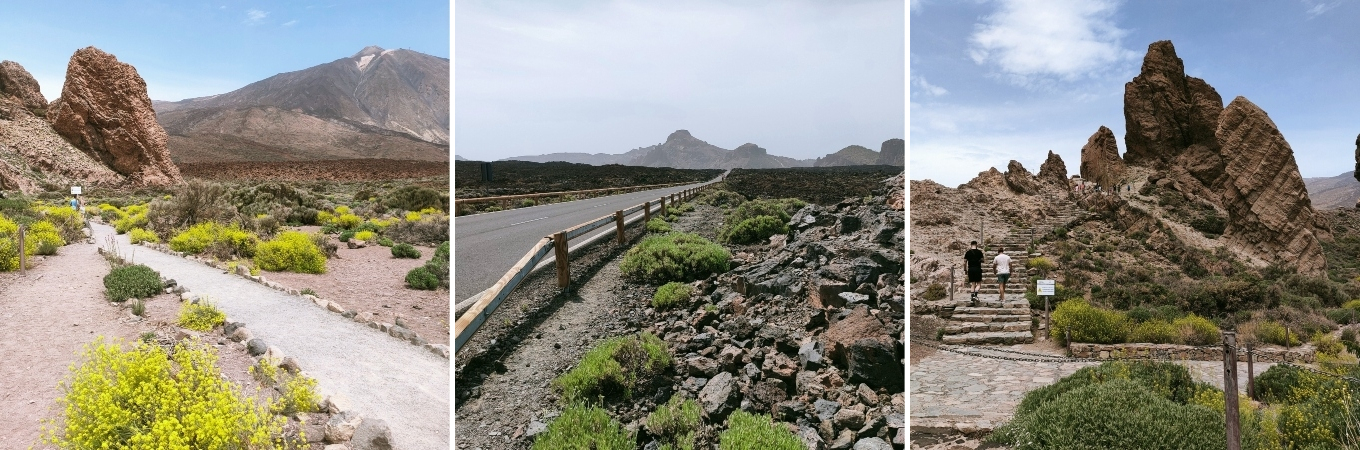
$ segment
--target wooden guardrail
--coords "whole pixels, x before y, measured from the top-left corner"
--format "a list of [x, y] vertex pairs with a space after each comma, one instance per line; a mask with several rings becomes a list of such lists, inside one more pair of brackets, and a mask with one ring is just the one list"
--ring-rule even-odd
[[476, 203], [499, 202], [506, 206], [507, 202], [515, 200], [549, 197], [557, 197], [571, 195], [581, 195], [597, 193], [632, 190], [641, 190], [663, 188], [691, 184], [691, 182], [685, 182], [683, 183], [677, 183], [606, 188], [588, 190], [566, 191], [543, 193], [525, 194], [455, 199], [454, 203], [455, 207]]
[[[617, 242], [621, 243], [625, 241], [624, 229], [631, 223], [637, 223], [639, 218], [627, 223], [624, 218], [640, 211], [644, 214], [640, 218], [643, 223], [651, 219], [653, 201], [647, 201], [542, 238], [507, 272], [455, 321], [454, 353], [460, 349], [518, 285], [525, 279], [550, 252], [554, 253], [558, 287], [564, 288], [570, 284], [569, 250], [568, 244], [571, 240], [611, 224], [615, 225]], [[664, 215], [668, 204], [673, 204], [691, 199], [704, 189], [723, 178], [719, 177], [702, 185], [660, 197], [657, 202], [657, 213]]]

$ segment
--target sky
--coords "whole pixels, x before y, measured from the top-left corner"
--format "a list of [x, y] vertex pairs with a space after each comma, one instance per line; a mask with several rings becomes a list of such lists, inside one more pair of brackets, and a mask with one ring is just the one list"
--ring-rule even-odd
[[1225, 105], [1241, 95], [1265, 110], [1291, 145], [1303, 177], [1333, 177], [1353, 168], [1356, 137], [1360, 126], [1360, 32], [1353, 19], [1360, 16], [1360, 1], [1298, 0], [1264, 2], [1143, 0], [1122, 2], [1107, 0], [910, 0], [910, 178], [931, 179], [947, 186], [961, 185], [992, 166], [1002, 171], [1013, 158], [1035, 173], [1050, 149], [1062, 157], [1070, 175], [1079, 171], [1081, 147], [1102, 124], [1113, 130], [1124, 153], [1123, 85], [1137, 75], [1149, 43], [1170, 39], [1190, 76], [1202, 78], [1217, 90]]
[[823, 156], [853, 144], [877, 150], [888, 139], [905, 138], [905, 3], [900, 0], [856, 1], [688, 1], [684, 2], [556, 1], [501, 2], [485, 0], [458, 0], [455, 7], [454, 112], [455, 154], [467, 159], [484, 160], [559, 152], [618, 153], [663, 142], [674, 130], [685, 129], [697, 138], [727, 149], [754, 142], [773, 154], [803, 159]]
[[435, 0], [377, 2], [353, 0], [301, 1], [268, 1], [84, 0], [55, 2], [7, 2], [0, 17], [0, 29], [6, 30], [6, 39], [0, 39], [0, 60], [12, 60], [24, 66], [36, 79], [48, 100], [59, 98], [69, 58], [80, 48], [95, 46], [134, 66], [147, 84], [151, 99], [172, 101], [225, 93], [279, 73], [299, 70], [353, 55], [370, 44], [389, 49], [404, 48], [446, 58], [450, 57], [449, 1]]

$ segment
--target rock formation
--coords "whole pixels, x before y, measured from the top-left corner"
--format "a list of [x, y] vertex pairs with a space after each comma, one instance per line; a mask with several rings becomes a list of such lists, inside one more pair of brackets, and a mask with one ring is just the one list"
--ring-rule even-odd
[[1356, 140], [1356, 144], [1355, 157], [1356, 163], [1355, 178], [1360, 182], [1360, 135], [1358, 135]]
[[1088, 139], [1087, 144], [1081, 148], [1081, 157], [1080, 174], [1084, 180], [1108, 187], [1119, 183], [1125, 175], [1127, 169], [1123, 159], [1119, 155], [1115, 136], [1109, 128], [1102, 126]]
[[1034, 195], [1040, 193], [1040, 188], [1033, 175], [1029, 172], [1017, 161], [1011, 160], [1008, 165], [1008, 168], [1004, 175], [1006, 185], [1015, 193], [1029, 195]]
[[61, 98], [51, 104], [46, 117], [55, 131], [76, 147], [138, 184], [159, 185], [179, 183], [181, 178], [177, 167], [171, 162], [167, 148], [167, 135], [156, 118], [144, 81], [133, 66], [118, 61], [116, 57], [93, 47], [77, 50], [69, 62]]
[[1041, 165], [1037, 177], [1040, 182], [1058, 186], [1065, 190], [1068, 188], [1069, 184], [1067, 176], [1067, 170], [1064, 162], [1061, 157], [1050, 150], [1045, 161]]
[[1215, 131], [1223, 103], [1218, 93], [1202, 79], [1186, 76], [1182, 60], [1176, 56], [1174, 47], [1170, 41], [1158, 41], [1150, 45], [1139, 75], [1125, 85], [1126, 153], [1124, 157], [1127, 163], [1156, 167], [1164, 167], [1174, 162], [1191, 148], [1196, 146], [1195, 153], [1217, 154]]
[[883, 165], [905, 166], [905, 144], [904, 139], [888, 139], [882, 143], [876, 164]]
[[16, 106], [35, 114], [43, 114], [48, 106], [47, 101], [40, 91], [40, 87], [36, 80], [18, 63], [6, 60], [0, 63], [0, 115], [6, 116], [1, 118], [7, 118], [14, 117], [13, 113], [4, 111]]
[[846, 166], [875, 164], [880, 158], [880, 154], [877, 152], [862, 146], [856, 145], [850, 145], [836, 152], [816, 160], [812, 166], [817, 167]]
[[1301, 273], [1320, 274], [1326, 267], [1318, 236], [1327, 232], [1320, 228], [1290, 147], [1266, 112], [1239, 95], [1221, 114], [1216, 134], [1225, 162], [1226, 183], [1222, 194], [1222, 203], [1230, 215], [1224, 235], [1236, 239], [1255, 255], [1267, 260], [1286, 261], [1296, 266]]

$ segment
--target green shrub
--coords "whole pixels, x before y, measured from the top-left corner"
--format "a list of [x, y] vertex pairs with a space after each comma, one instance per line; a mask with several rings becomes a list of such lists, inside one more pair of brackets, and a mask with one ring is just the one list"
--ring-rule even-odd
[[19, 269], [19, 257], [18, 246], [15, 240], [5, 235], [0, 235], [0, 272], [14, 271]]
[[1014, 450], [1046, 449], [1176, 449], [1224, 449], [1225, 435], [1222, 415], [1207, 407], [1176, 402], [1155, 393], [1136, 381], [1124, 379], [1114, 379], [1109, 381], [1082, 386], [1059, 395], [1023, 414], [1018, 413], [1012, 421], [998, 429], [989, 439], [1011, 446]]
[[136, 244], [146, 242], [155, 243], [159, 243], [160, 241], [159, 237], [152, 231], [140, 228], [134, 228], [127, 233], [131, 243]]
[[1207, 319], [1190, 313], [1189, 315], [1176, 319], [1172, 324], [1178, 331], [1181, 340], [1184, 344], [1198, 346], [1209, 345], [1220, 341], [1221, 335], [1221, 331], [1214, 323]]
[[1171, 323], [1157, 319], [1153, 319], [1134, 326], [1127, 339], [1131, 343], [1179, 344], [1183, 343], [1180, 336], [1179, 329]]
[[587, 450], [632, 450], [636, 448], [635, 437], [618, 422], [610, 417], [607, 411], [598, 407], [575, 404], [565, 408], [559, 416], [549, 423], [546, 431], [535, 438], [532, 448], [538, 450], [576, 449]]
[[194, 226], [170, 239], [169, 244], [173, 250], [191, 254], [200, 254], [206, 251], [214, 255], [225, 259], [233, 255], [250, 258], [254, 256], [259, 240], [255, 235], [242, 229], [237, 224], [223, 225], [216, 222], [205, 222]]
[[686, 282], [705, 277], [709, 274], [727, 272], [731, 255], [726, 249], [695, 234], [683, 233], [669, 233], [662, 235], [655, 235], [647, 237], [635, 247], [627, 251], [620, 265], [620, 270], [625, 277], [634, 280], [659, 284], [674, 281]]
[[672, 231], [672, 227], [664, 220], [661, 217], [650, 219], [645, 225], [646, 232], [659, 234], [664, 233], [668, 233]]
[[39, 221], [30, 225], [25, 234], [25, 251], [31, 255], [35, 254], [40, 255], [55, 255], [58, 248], [67, 244], [61, 236], [60, 232], [52, 223], [45, 221]]
[[354, 239], [367, 242], [371, 242], [376, 234], [372, 231], [364, 230], [356, 232], [353, 236], [353, 240]]
[[437, 276], [429, 271], [425, 266], [412, 268], [405, 277], [405, 282], [408, 288], [423, 290], [436, 290], [439, 286], [439, 280]]
[[713, 206], [724, 207], [737, 206], [748, 200], [745, 197], [735, 192], [721, 189], [717, 189], [706, 192], [701, 200], [709, 205]]
[[392, 240], [386, 237], [380, 237], [377, 242], [379, 246], [389, 247], [393, 247], [394, 243]]
[[634, 390], [648, 382], [672, 363], [665, 342], [650, 333], [644, 333], [637, 336], [622, 336], [608, 339], [584, 355], [580, 364], [553, 381], [554, 388], [561, 394], [561, 399], [566, 404], [597, 401], [602, 397], [607, 400], [630, 399]]
[[659, 287], [652, 301], [653, 308], [662, 309], [667, 309], [679, 306], [685, 306], [691, 297], [692, 293], [692, 287], [688, 284], [677, 282], [670, 282]]
[[947, 294], [945, 286], [940, 283], [931, 283], [921, 295], [921, 298], [928, 301], [934, 301], [944, 299]]
[[703, 426], [703, 411], [697, 402], [691, 399], [686, 399], [678, 395], [673, 395], [666, 404], [660, 406], [646, 418], [645, 426], [649, 433], [659, 438], [663, 446], [670, 446], [675, 449], [693, 449], [695, 445], [696, 435]]
[[241, 448], [276, 448], [282, 445], [281, 435], [285, 418], [272, 416], [254, 399], [242, 395], [238, 386], [222, 377], [216, 365], [217, 357], [212, 347], [196, 342], [180, 342], [170, 354], [151, 344], [137, 344], [131, 351], [123, 351], [120, 343], [105, 343], [102, 338], [86, 346], [79, 365], [73, 365], [70, 373], [61, 385], [62, 397], [58, 399], [62, 417], [44, 427], [44, 443], [63, 449], [134, 448], [226, 449]]
[[327, 259], [323, 250], [317, 247], [309, 234], [296, 231], [287, 231], [280, 234], [275, 238], [259, 245], [254, 259], [256, 266], [268, 271], [285, 271], [301, 273], [321, 274], [326, 272]]
[[443, 211], [449, 211], [449, 196], [447, 192], [441, 192], [433, 189], [415, 186], [405, 186], [396, 190], [389, 192], [382, 203], [390, 208], [408, 211], [418, 211], [433, 208]]
[[792, 433], [784, 425], [774, 423], [768, 415], [760, 414], [751, 414], [745, 411], [736, 410], [727, 419], [728, 428], [719, 435], [719, 449], [724, 450], [801, 450], [806, 448], [799, 438]]
[[1328, 334], [1316, 333], [1310, 341], [1315, 345], [1317, 353], [1333, 357], [1338, 356], [1344, 347], [1338, 339]]
[[146, 298], [154, 296], [162, 292], [163, 288], [159, 274], [147, 266], [138, 264], [114, 267], [102, 280], [106, 289], [106, 295], [111, 302], [122, 302], [132, 298]]
[[207, 299], [202, 299], [195, 303], [191, 303], [187, 302], [182, 304], [177, 321], [179, 326], [192, 330], [203, 332], [211, 330], [224, 322], [226, 318], [225, 314]]
[[744, 220], [730, 227], [724, 227], [719, 236], [721, 241], [737, 244], [749, 244], [763, 242], [772, 236], [789, 233], [786, 223], [787, 219], [782, 219], [778, 217], [761, 215]]
[[353, 239], [357, 232], [350, 230], [345, 230], [340, 233], [338, 240], [342, 242], [348, 242]]
[[1040, 276], [1043, 276], [1055, 269], [1056, 265], [1050, 260], [1044, 257], [1036, 257], [1027, 259], [1026, 266], [1029, 268], [1038, 271]]
[[[1256, 338], [1263, 342], [1280, 345], [1295, 346], [1301, 343], [1298, 335], [1287, 333], [1286, 328], [1278, 323], [1271, 321], [1254, 323], [1254, 333]], [[1288, 335], [1288, 341], [1285, 340]]]
[[1186, 368], [1174, 363], [1139, 361], [1113, 361], [1103, 363], [1097, 366], [1085, 367], [1051, 385], [1041, 387], [1026, 394], [1017, 409], [1017, 415], [1028, 414], [1050, 401], [1070, 391], [1089, 385], [1117, 379], [1132, 380], [1160, 396], [1178, 403], [1188, 402], [1195, 392], [1196, 384]]
[[1059, 304], [1052, 314], [1052, 324], [1051, 337], [1066, 345], [1065, 331], [1071, 330], [1070, 338], [1075, 342], [1105, 344], [1124, 343], [1132, 324], [1122, 312], [1091, 307], [1086, 301], [1079, 299], [1072, 299]]
[[298, 412], [315, 412], [318, 404], [322, 399], [316, 390], [317, 381], [310, 377], [299, 374], [289, 377], [283, 384], [279, 398], [275, 400], [270, 409], [276, 414], [288, 416]]
[[398, 258], [404, 258], [417, 259], [422, 256], [419, 250], [409, 244], [403, 243], [399, 244], [395, 244], [391, 249], [392, 256]]

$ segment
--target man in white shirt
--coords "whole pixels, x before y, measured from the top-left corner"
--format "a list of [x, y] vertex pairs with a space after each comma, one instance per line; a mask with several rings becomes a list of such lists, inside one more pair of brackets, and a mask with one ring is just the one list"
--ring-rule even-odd
[[994, 267], [998, 277], [999, 284], [1000, 300], [1004, 301], [1006, 285], [1009, 279], [1010, 271], [1011, 258], [1004, 253], [1004, 248], [998, 246], [998, 253], [994, 260]]

